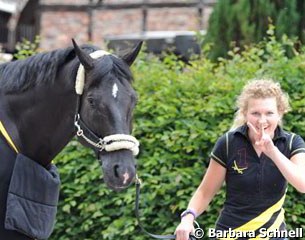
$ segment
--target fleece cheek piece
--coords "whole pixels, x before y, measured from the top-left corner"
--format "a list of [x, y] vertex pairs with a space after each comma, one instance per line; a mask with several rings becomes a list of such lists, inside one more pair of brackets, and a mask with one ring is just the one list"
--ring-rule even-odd
[[[80, 64], [78, 69], [76, 78], [75, 87], [76, 92], [78, 95], [82, 95], [85, 83], [85, 70], [83, 65], [81, 64]], [[89, 55], [94, 59], [96, 59], [105, 55], [112, 55], [108, 52], [103, 50], [98, 50], [94, 52]]]

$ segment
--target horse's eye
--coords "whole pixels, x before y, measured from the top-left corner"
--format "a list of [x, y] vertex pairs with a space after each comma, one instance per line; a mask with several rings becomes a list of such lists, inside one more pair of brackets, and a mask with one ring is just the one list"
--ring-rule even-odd
[[95, 106], [94, 101], [95, 100], [91, 97], [88, 97], [87, 100], [90, 106], [93, 107]]

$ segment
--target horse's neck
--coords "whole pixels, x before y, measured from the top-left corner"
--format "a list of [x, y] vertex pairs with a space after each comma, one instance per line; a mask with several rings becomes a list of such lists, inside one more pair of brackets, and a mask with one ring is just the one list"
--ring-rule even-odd
[[76, 96], [72, 89], [64, 89], [63, 85], [57, 84], [53, 86], [42, 86], [36, 87], [25, 92], [14, 95], [7, 95], [8, 99], [10, 111], [10, 118], [14, 123], [17, 129], [19, 137], [18, 141], [20, 145], [20, 150], [23, 154], [44, 165], [48, 165], [56, 155], [70, 140], [73, 136], [74, 130], [73, 122], [75, 109]]

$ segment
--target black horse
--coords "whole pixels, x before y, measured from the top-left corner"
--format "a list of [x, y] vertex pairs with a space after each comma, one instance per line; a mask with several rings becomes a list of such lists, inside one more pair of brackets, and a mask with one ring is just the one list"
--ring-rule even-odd
[[[53, 226], [49, 227], [49, 233], [41, 235], [27, 232], [27, 228], [31, 228], [37, 218], [42, 218], [41, 225], [44, 217], [38, 214], [45, 214], [44, 210], [35, 214], [35, 209], [30, 214], [39, 215], [20, 223], [14, 223], [29, 213], [23, 214], [32, 206], [25, 205], [20, 211], [19, 193], [13, 192], [21, 187], [27, 201], [27, 190], [31, 191], [34, 187], [34, 195], [43, 188], [57, 188], [58, 182], [56, 170], [51, 162], [54, 157], [62, 150], [76, 133], [79, 137], [80, 141], [83, 145], [93, 148], [102, 166], [105, 184], [112, 189], [119, 190], [128, 187], [132, 182], [135, 176], [135, 168], [134, 157], [138, 150], [138, 141], [130, 135], [132, 130], [132, 114], [136, 101], [136, 94], [131, 85], [133, 79], [129, 68], [137, 56], [141, 47], [141, 43], [137, 44], [133, 50], [120, 57], [105, 52], [92, 45], [85, 45], [80, 47], [73, 41], [74, 46], [45, 53], [41, 53], [25, 59], [0, 65], [0, 170], [0, 240], [18, 240], [39, 238], [48, 235]], [[43, 194], [48, 206], [55, 206], [59, 195], [50, 191]], [[36, 175], [36, 167], [40, 171], [46, 171], [41, 179], [30, 181], [32, 175]], [[47, 200], [48, 195], [55, 199], [54, 203]], [[24, 179], [19, 179], [21, 175], [26, 175]]]

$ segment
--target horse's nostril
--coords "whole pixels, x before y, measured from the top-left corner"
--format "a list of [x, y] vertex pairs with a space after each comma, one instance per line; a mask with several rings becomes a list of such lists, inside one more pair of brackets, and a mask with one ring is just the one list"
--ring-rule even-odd
[[114, 173], [115, 177], [117, 177], [118, 179], [119, 175], [119, 171], [118, 173], [119, 169], [119, 167], [120, 166], [116, 165], [114, 167]]

